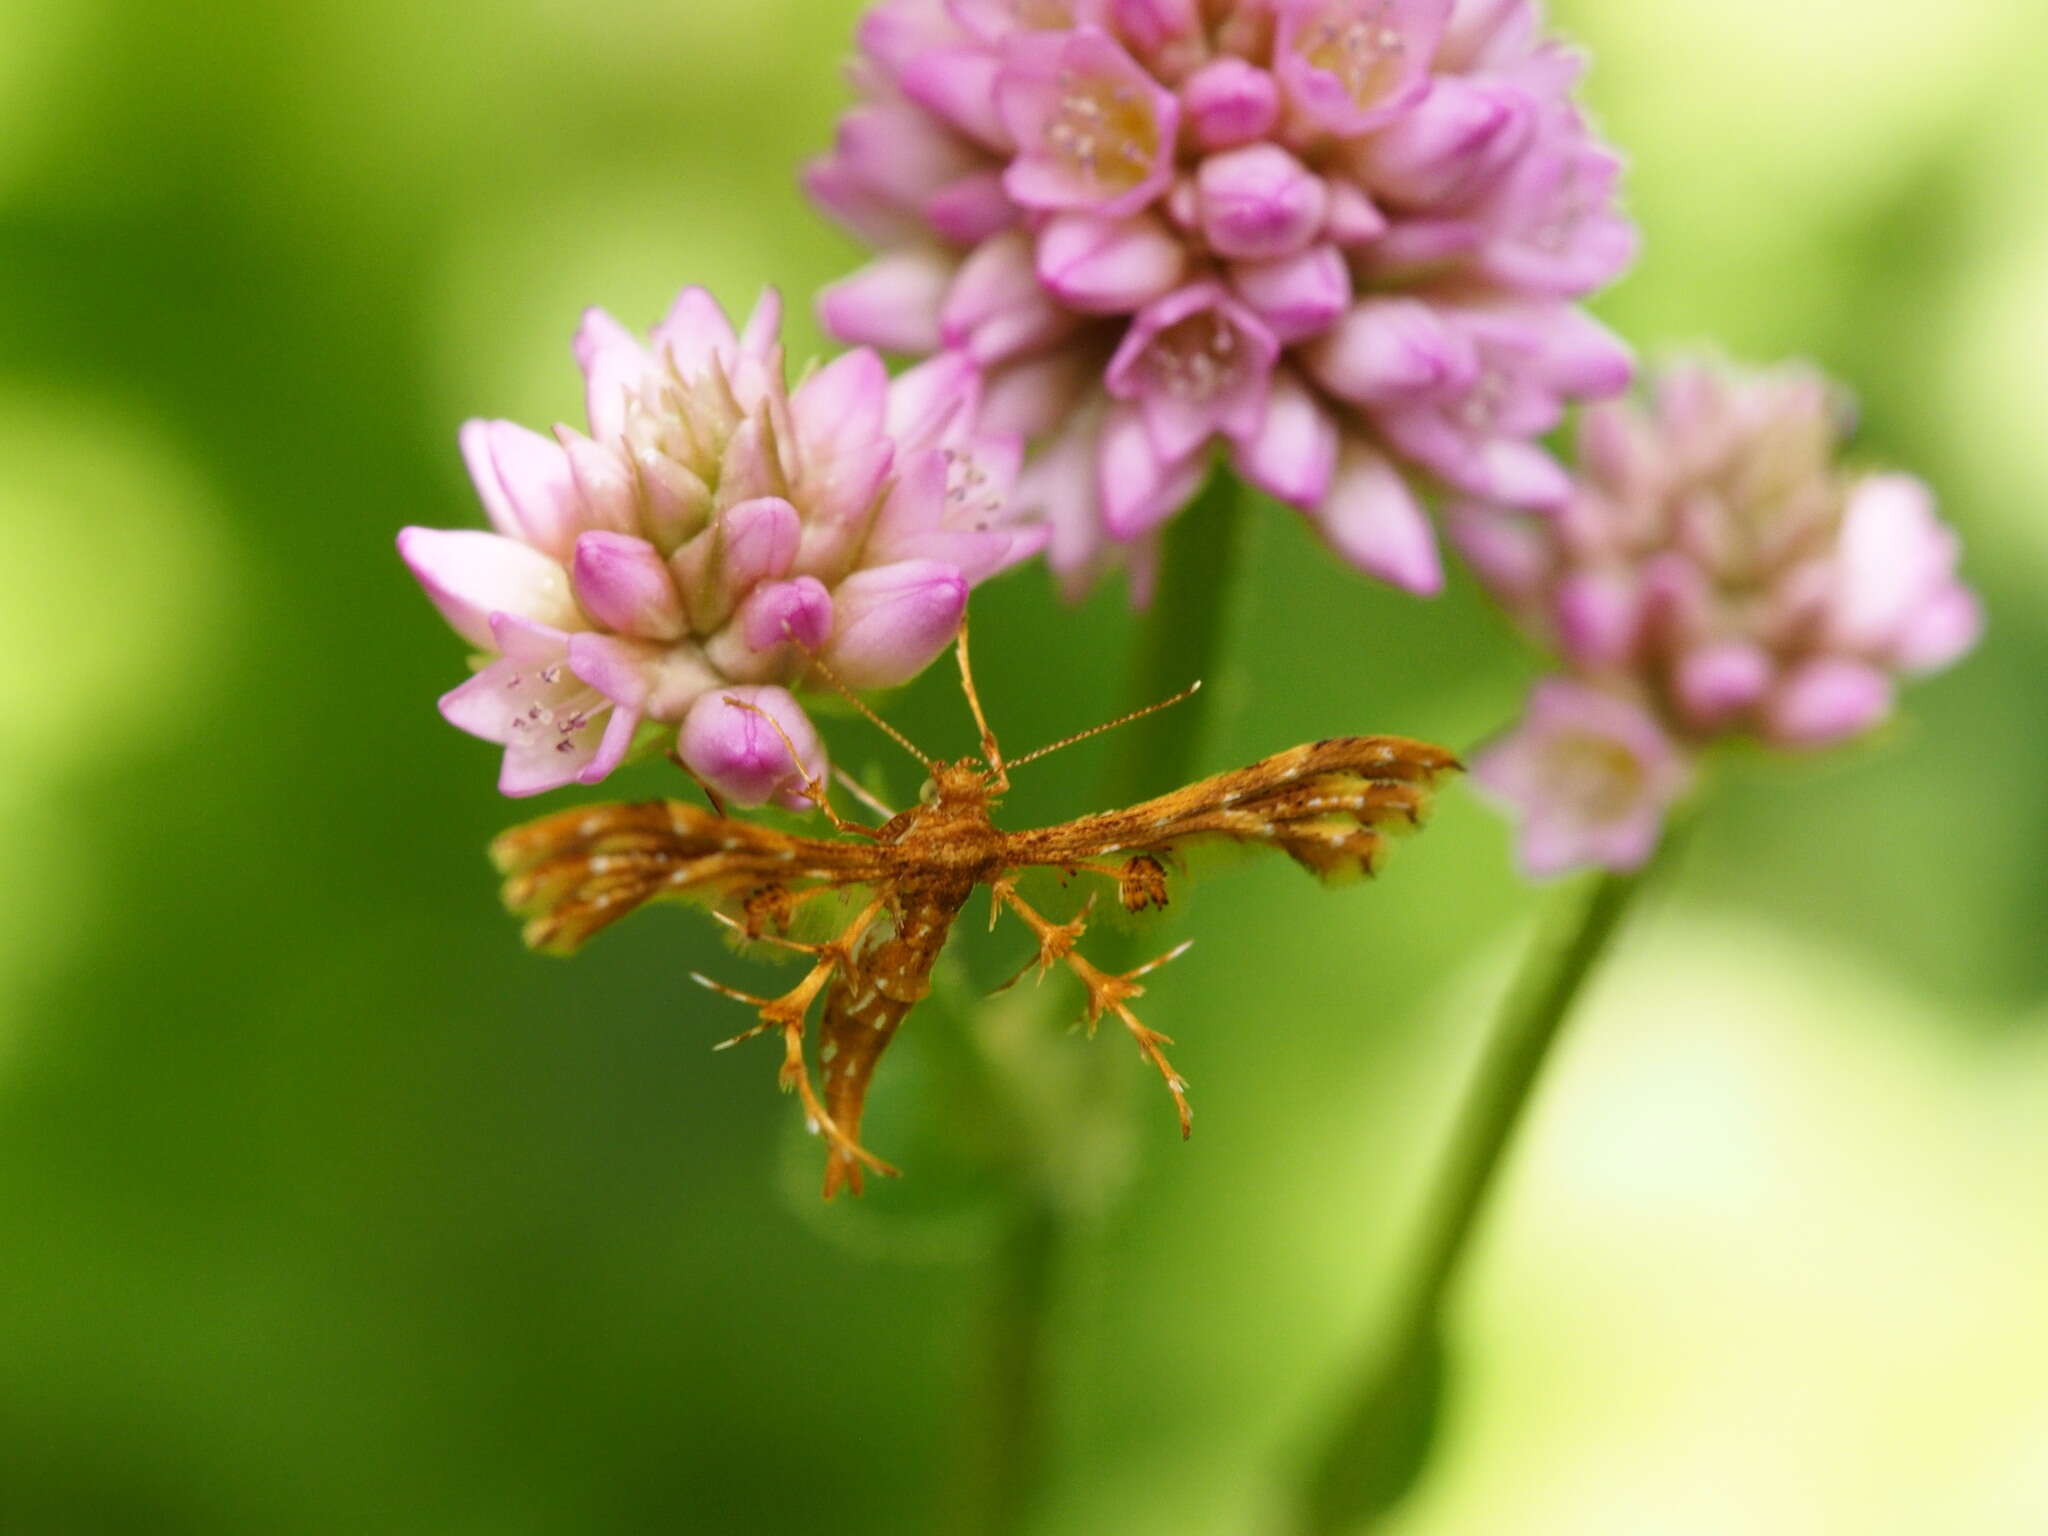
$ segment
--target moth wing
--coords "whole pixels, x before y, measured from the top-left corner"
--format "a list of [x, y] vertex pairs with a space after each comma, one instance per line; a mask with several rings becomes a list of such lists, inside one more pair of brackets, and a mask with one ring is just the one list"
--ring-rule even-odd
[[578, 807], [512, 828], [493, 840], [490, 857], [504, 878], [502, 896], [507, 909], [526, 920], [521, 934], [528, 947], [553, 954], [572, 954], [597, 932], [651, 901], [672, 901], [707, 905], [736, 917], [751, 931], [784, 926], [805, 894], [874, 883], [889, 874], [883, 851], [874, 845], [800, 837], [677, 801]]
[[1274, 846], [1326, 882], [1373, 874], [1385, 856], [1390, 837], [1420, 825], [1431, 807], [1436, 781], [1459, 767], [1452, 753], [1401, 737], [1335, 738], [1307, 745], [1120, 811], [1103, 813], [1012, 837], [1010, 855], [1015, 863], [1118, 874], [1122, 902], [1128, 910], [1165, 903], [1164, 869], [1208, 848]]

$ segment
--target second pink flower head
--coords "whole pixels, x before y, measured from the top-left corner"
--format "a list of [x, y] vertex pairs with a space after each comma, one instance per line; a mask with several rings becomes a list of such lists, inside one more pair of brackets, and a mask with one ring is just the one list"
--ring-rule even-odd
[[1630, 263], [1634, 232], [1613, 208], [1618, 159], [1590, 133], [1572, 98], [1580, 61], [1545, 35], [1535, 0], [885, 0], [863, 19], [857, 81], [865, 96], [806, 179], [816, 200], [883, 254], [823, 298], [824, 321], [843, 338], [906, 352], [956, 351], [987, 377], [986, 420], [1036, 447], [1022, 494], [1055, 522], [1049, 557], [1073, 584], [1121, 556], [1143, 565], [1155, 531], [1190, 498], [1218, 444], [1244, 479], [1305, 512], [1340, 553], [1362, 569], [1415, 591], [1435, 591], [1442, 575], [1418, 490], [1434, 483], [1509, 504], [1558, 506], [1569, 482], [1535, 441], [1559, 423], [1566, 402], [1618, 392], [1630, 375], [1626, 350], [1575, 307]]

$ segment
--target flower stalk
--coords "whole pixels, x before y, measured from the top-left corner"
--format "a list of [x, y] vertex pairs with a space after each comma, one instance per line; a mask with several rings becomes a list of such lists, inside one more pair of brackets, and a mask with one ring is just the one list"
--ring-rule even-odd
[[[1100, 1208], [1114, 1191], [1055, 1189], [1043, 1171], [1056, 1161], [1043, 1148], [1027, 1147], [1015, 1173], [1018, 1200], [998, 1251], [976, 1388], [981, 1400], [973, 1424], [981, 1442], [967, 1458], [967, 1486], [957, 1511], [959, 1530], [1000, 1536], [1026, 1527], [1041, 1483], [1048, 1433], [1051, 1378], [1048, 1342], [1061, 1284], [1089, 1213]], [[1218, 469], [1190, 511], [1167, 533], [1158, 599], [1137, 626], [1125, 694], [1126, 706], [1134, 709], [1170, 696], [1215, 668], [1229, 616], [1228, 585], [1250, 492], [1233, 475]], [[1214, 692], [1206, 689], [1164, 715], [1128, 725], [1106, 775], [1104, 804], [1125, 805], [1157, 787], [1191, 777]], [[1119, 971], [1136, 958], [1134, 937], [1126, 930], [1102, 929], [1103, 966]], [[1084, 1100], [1099, 1113], [1123, 1114], [1127, 1097], [1100, 1084]], [[1093, 1075], [1120, 1073], [1126, 1066], [1118, 1052], [1088, 1052], [1085, 1068]], [[1069, 1124], [1063, 1136], [1084, 1134]]]
[[1402, 1500], [1426, 1462], [1441, 1379], [1442, 1333], [1447, 1302], [1515, 1137], [1562, 1031], [1646, 887], [1673, 863], [1680, 839], [1667, 835], [1655, 858], [1636, 871], [1602, 873], [1582, 900], [1563, 905], [1538, 934], [1484, 1044], [1470, 1087], [1456, 1115], [1438, 1175], [1430, 1188], [1408, 1271], [1392, 1306], [1385, 1334], [1368, 1353], [1298, 1491], [1293, 1528], [1298, 1536], [1329, 1536], [1358, 1529]]

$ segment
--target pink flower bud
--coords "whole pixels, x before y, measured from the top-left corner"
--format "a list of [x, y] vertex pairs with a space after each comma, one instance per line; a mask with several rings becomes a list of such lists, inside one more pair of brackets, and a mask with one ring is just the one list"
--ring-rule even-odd
[[1904, 475], [1880, 475], [1863, 480], [1854, 487], [1843, 515], [1839, 554], [1831, 591], [1830, 636], [1839, 645], [1874, 654], [1888, 653], [1927, 601], [1951, 581], [1957, 554], [1956, 537], [1938, 520], [1931, 491], [1922, 482]]
[[1483, 211], [1481, 220], [1490, 235], [1481, 260], [1487, 274], [1508, 288], [1534, 296], [1571, 297], [1588, 293], [1618, 278], [1632, 264], [1638, 244], [1633, 226], [1614, 212], [1613, 198], [1622, 171], [1619, 158], [1603, 147], [1586, 143], [1582, 126], [1572, 124], [1561, 131], [1537, 134], [1533, 147], [1521, 155]]
[[867, 445], [887, 445], [883, 435], [889, 383], [886, 367], [874, 350], [857, 348], [842, 354], [807, 376], [790, 397], [790, 417], [804, 452], [836, 458]]
[[937, 348], [940, 338], [940, 307], [954, 274], [952, 262], [920, 246], [886, 254], [824, 290], [817, 303], [823, 328], [842, 341], [867, 344], [893, 351], [922, 352]]
[[748, 648], [765, 652], [789, 643], [810, 651], [822, 646], [832, 630], [833, 604], [828, 590], [815, 577], [803, 576], [791, 581], [765, 583], [755, 588], [741, 605], [734, 621]]
[[1203, 231], [1212, 249], [1226, 259], [1267, 260], [1299, 252], [1318, 236], [1329, 205], [1326, 184], [1284, 149], [1266, 142], [1214, 154], [1202, 162], [1196, 174]]
[[1198, 0], [1109, 0], [1107, 12], [1114, 29], [1143, 54], [1156, 54], [1198, 36], [1203, 23]]
[[1317, 244], [1291, 256], [1269, 261], [1234, 264], [1229, 275], [1233, 288], [1283, 345], [1307, 339], [1327, 330], [1349, 307], [1352, 296], [1350, 273], [1340, 251], [1332, 244]]
[[888, 389], [885, 425], [901, 450], [905, 460], [957, 433], [964, 433], [975, 424], [981, 402], [981, 376], [964, 354], [942, 351], [893, 378]]
[[1279, 88], [1270, 73], [1234, 56], [1224, 56], [1202, 67], [1181, 86], [1181, 100], [1196, 141], [1205, 150], [1229, 149], [1265, 138], [1273, 129], [1279, 117]]
[[1328, 183], [1330, 197], [1325, 232], [1331, 241], [1342, 247], [1359, 247], [1372, 244], [1387, 234], [1390, 222], [1365, 191], [1353, 181], [1338, 179]]
[[1976, 645], [1986, 625], [1982, 605], [1972, 592], [1952, 581], [1927, 600], [1903, 627], [1896, 640], [1891, 659], [1903, 671], [1914, 676], [1939, 671], [1953, 664]]
[[1185, 244], [1151, 214], [1124, 221], [1105, 220], [1089, 213], [1055, 215], [1037, 237], [1036, 260], [1039, 281], [1065, 304], [1077, 310], [1110, 314], [1132, 312], [1171, 290], [1179, 281], [1187, 263]]
[[940, 47], [921, 51], [907, 60], [897, 79], [905, 95], [951, 127], [999, 152], [1008, 147], [1006, 135], [995, 106], [995, 91], [1000, 62], [998, 54], [986, 49], [966, 47]]
[[623, 533], [636, 533], [640, 527], [639, 489], [625, 455], [618, 446], [599, 443], [565, 426], [557, 426], [555, 435], [568, 459], [582, 509], [582, 526], [586, 529], [607, 529]]
[[693, 471], [656, 451], [639, 452], [635, 460], [643, 502], [642, 509], [645, 532], [657, 548], [670, 555], [708, 521], [714, 500], [708, 487]]
[[956, 568], [943, 562], [919, 559], [857, 571], [837, 586], [834, 603], [834, 628], [823, 655], [845, 685], [855, 688], [891, 687], [906, 681], [934, 659], [954, 637], [965, 608], [968, 584]]
[[1708, 639], [1716, 600], [1709, 579], [1696, 562], [1676, 550], [1658, 552], [1644, 562], [1642, 573], [1646, 624], [1652, 627], [1662, 646], [1685, 649]]
[[1697, 731], [1716, 731], [1745, 715], [1769, 692], [1773, 678], [1773, 663], [1764, 648], [1744, 641], [1721, 641], [1689, 649], [1679, 659], [1673, 679], [1673, 692], [1688, 725]]
[[1058, 306], [1042, 287], [1036, 269], [1032, 241], [1019, 231], [984, 241], [957, 271], [939, 313], [943, 344], [961, 350], [979, 365], [988, 366], [1055, 341], [1074, 326], [1074, 318]]
[[558, 560], [566, 560], [576, 534], [583, 526], [581, 501], [566, 455], [556, 442], [510, 422], [471, 420], [460, 429], [460, 444], [465, 462], [492, 525], [501, 534], [523, 542]]
[[977, 159], [955, 134], [946, 131], [908, 103], [885, 103], [857, 107], [841, 117], [833, 154], [839, 173], [864, 190], [890, 203], [916, 202], [977, 169]]
[[1535, 126], [1536, 104], [1519, 88], [1504, 83], [1448, 77], [1437, 81], [1421, 103], [1371, 142], [1372, 182], [1381, 195], [1408, 207], [1452, 203], [1499, 171], [1526, 143]]
[[1330, 331], [1307, 346], [1302, 353], [1318, 380], [1334, 393], [1354, 403], [1377, 403], [1437, 393], [1477, 376], [1477, 359], [1469, 341], [1446, 325], [1434, 307], [1414, 298], [1370, 297], [1353, 306]]
[[638, 391], [651, 363], [640, 341], [602, 308], [587, 308], [573, 343], [574, 356], [586, 379], [586, 410], [592, 434], [599, 439], [615, 439], [622, 431], [631, 397]]
[[695, 702], [682, 722], [676, 749], [683, 762], [719, 796], [743, 808], [775, 801], [795, 810], [811, 804], [801, 791], [806, 777], [822, 783], [828, 764], [823, 745], [807, 715], [791, 694], [777, 686], [737, 686], [711, 690]]
[[656, 549], [644, 540], [618, 533], [595, 531], [583, 534], [575, 545], [571, 574], [577, 599], [596, 622], [615, 633], [650, 639], [675, 639], [687, 632], [686, 615], [667, 566]]
[[792, 566], [799, 546], [802, 523], [795, 507], [783, 497], [762, 497], [735, 504], [720, 517], [718, 526], [722, 541], [720, 583], [734, 597], [762, 580], [782, 577]]
[[971, 246], [1020, 223], [1019, 211], [1010, 199], [999, 172], [990, 170], [962, 178], [929, 195], [921, 205], [926, 221], [944, 239], [960, 246]]
[[1832, 745], [1865, 733], [1890, 713], [1893, 686], [1884, 673], [1864, 663], [1827, 656], [1807, 663], [1785, 678], [1765, 705], [1764, 724], [1768, 739], [1782, 746], [1811, 748]]
[[1555, 598], [1555, 617], [1559, 641], [1565, 657], [1578, 666], [1596, 671], [1620, 666], [1628, 660], [1636, 645], [1642, 608], [1641, 596], [1633, 581], [1616, 569], [1579, 570], [1560, 581]]
[[723, 627], [735, 606], [758, 581], [781, 578], [792, 569], [802, 537], [802, 521], [795, 506], [782, 497], [764, 496], [741, 502], [725, 511], [672, 555], [668, 563], [687, 611], [699, 632]]

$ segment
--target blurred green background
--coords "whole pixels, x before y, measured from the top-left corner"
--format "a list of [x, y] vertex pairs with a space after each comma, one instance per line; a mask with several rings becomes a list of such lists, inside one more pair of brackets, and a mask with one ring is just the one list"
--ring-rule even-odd
[[[867, 1126], [909, 1179], [827, 1210], [767, 1049], [707, 1054], [739, 1021], [683, 974], [762, 980], [688, 912], [639, 918], [573, 965], [526, 957], [496, 905], [481, 845], [521, 811], [492, 793], [493, 754], [434, 716], [462, 658], [390, 548], [398, 525], [478, 522], [453, 441], [461, 417], [573, 418], [580, 398], [567, 342], [585, 303], [645, 325], [688, 280], [742, 307], [762, 281], [794, 297], [793, 352], [818, 344], [802, 299], [856, 258], [793, 189], [840, 107], [853, 0], [227, 1], [18, 0], [0, 10], [0, 628], [6, 919], [0, 926], [0, 1529], [10, 1533], [909, 1532], [940, 1528], [955, 1498], [993, 1290], [990, 1195], [948, 1118], [965, 983], [908, 1031]], [[1741, 356], [1811, 355], [1861, 389], [1868, 454], [1925, 472], [1964, 533], [1994, 624], [1979, 655], [1911, 696], [1911, 725], [1847, 761], [1742, 770], [1567, 1043], [1460, 1300], [1442, 1453], [1397, 1525], [1402, 1533], [2040, 1532], [2048, 1524], [2048, 607], [2048, 159], [2040, 0], [1577, 3], [1553, 9], [1598, 58], [1591, 100], [1627, 151], [1648, 256], [1605, 312], [1648, 350], [1713, 336]], [[1461, 790], [1379, 884], [1328, 895], [1273, 859], [1207, 881], [1155, 933], [1199, 940], [1148, 1001], [1195, 1087], [1201, 1130], [1185, 1147], [1128, 1041], [1071, 1037], [1034, 1013], [1003, 1042], [1021, 1072], [1104, 1066], [1136, 1118], [1072, 1151], [1130, 1185], [1062, 1262], [1049, 1336], [1055, 1422], [1035, 1529], [1049, 1533], [1254, 1532], [1373, 1323], [1456, 1083], [1541, 894], [1512, 879], [1503, 826]], [[1468, 745], [1508, 717], [1534, 664], [1465, 587], [1428, 606], [1358, 582], [1269, 508], [1244, 562], [1198, 767], [1214, 771], [1319, 734], [1391, 729]], [[1018, 748], [1105, 717], [1119, 699], [1131, 625], [1112, 591], [1071, 614], [1026, 570], [976, 604], [984, 695]], [[1019, 783], [1011, 824], [1094, 809], [1103, 745], [1058, 757]], [[938, 668], [891, 708], [922, 743], [967, 749], [959, 697]], [[1013, 927], [962, 944], [966, 973], [998, 977], [1026, 947]], [[899, 767], [841, 721], [840, 755]]]

